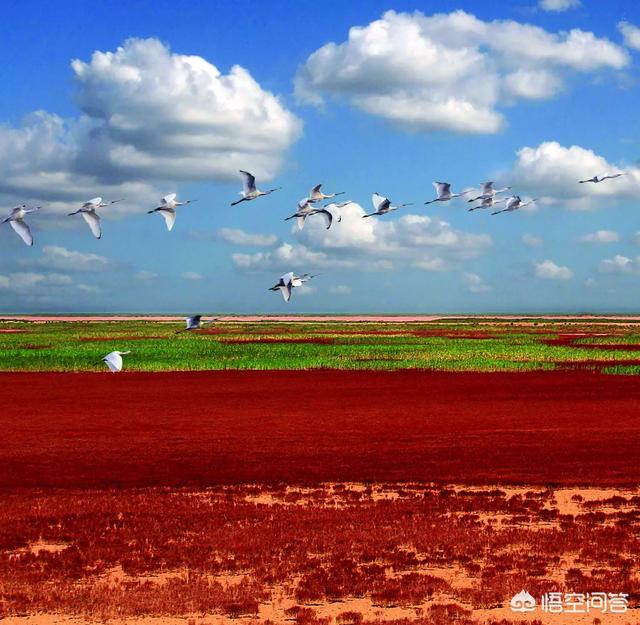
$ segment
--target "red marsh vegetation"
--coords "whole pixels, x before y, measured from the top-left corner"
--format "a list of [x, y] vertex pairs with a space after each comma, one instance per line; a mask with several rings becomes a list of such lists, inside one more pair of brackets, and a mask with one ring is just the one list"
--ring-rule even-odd
[[0, 373], [3, 436], [0, 446], [0, 488], [46, 487], [200, 486], [257, 482], [311, 484], [328, 481], [435, 481], [442, 482], [616, 485], [640, 483], [640, 385], [636, 376], [611, 376], [585, 371], [494, 373], [453, 373], [410, 370], [393, 372], [316, 370], [312, 371], [230, 371], [147, 373]]

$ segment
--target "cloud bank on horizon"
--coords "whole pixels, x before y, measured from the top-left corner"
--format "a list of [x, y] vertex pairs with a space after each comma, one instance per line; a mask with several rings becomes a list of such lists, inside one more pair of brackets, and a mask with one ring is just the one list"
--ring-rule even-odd
[[[220, 310], [281, 310], [282, 304], [265, 297], [261, 284], [286, 271], [324, 271], [336, 278], [308, 289], [301, 310], [430, 310], [450, 300], [453, 310], [525, 309], [538, 304], [564, 309], [579, 297], [581, 306], [610, 306], [610, 292], [592, 288], [596, 279], [630, 280], [639, 275], [631, 208], [640, 198], [640, 168], [633, 136], [619, 136], [625, 150], [599, 131], [614, 115], [629, 115], [631, 129], [640, 121], [628, 106], [616, 113], [617, 102], [635, 95], [640, 29], [629, 16], [606, 15], [610, 26], [606, 34], [571, 24], [589, 4], [575, 0], [540, 0], [526, 22], [520, 17], [478, 17], [462, 6], [448, 13], [388, 10], [369, 22], [345, 24], [345, 36], [320, 36], [319, 46], [291, 46], [290, 73], [272, 64], [278, 80], [233, 60], [227, 71], [194, 40], [190, 46], [172, 44], [171, 37], [123, 37], [119, 46], [69, 60], [75, 114], [63, 116], [48, 108], [46, 95], [37, 111], [14, 111], [17, 122], [0, 125], [0, 197], [4, 206], [41, 202], [46, 208], [32, 221], [45, 244], [26, 251], [11, 242], [0, 254], [0, 309], [95, 310], [187, 310], [223, 293]], [[498, 179], [523, 197], [539, 201], [517, 213], [490, 217], [484, 211], [468, 213], [465, 200], [432, 209], [419, 206], [432, 195], [431, 181], [447, 175], [457, 190], [476, 188], [482, 179]], [[386, 179], [368, 181], [335, 164], [348, 152], [352, 168], [367, 172], [380, 156], [347, 144], [353, 132], [364, 144], [366, 133], [376, 138], [391, 163], [406, 149], [417, 166], [414, 172], [388, 171], [394, 197], [416, 204], [379, 219], [365, 219], [373, 190], [385, 191]], [[342, 176], [352, 182], [345, 196], [354, 202], [338, 210], [341, 220], [328, 230], [320, 220], [309, 219], [303, 230], [282, 221], [318, 177], [329, 173], [340, 187]], [[184, 229], [167, 235], [141, 216], [165, 193], [187, 186], [203, 198], [184, 211]], [[66, 219], [66, 213], [94, 195], [127, 200], [104, 211], [109, 224], [102, 241], [91, 241], [83, 227]], [[240, 186], [238, 169], [251, 170], [261, 182], [285, 177], [284, 191], [241, 210], [228, 208]], [[561, 110], [568, 130], [551, 135], [545, 126], [528, 123], [527, 114], [543, 116]], [[466, 141], [483, 153], [471, 176], [456, 160], [454, 151]], [[586, 95], [597, 103], [607, 93], [607, 116], [595, 111], [591, 128], [580, 127], [589, 110], [580, 102]], [[579, 179], [621, 171], [625, 176], [600, 184], [578, 184]], [[181, 298], [178, 306], [156, 290], [167, 281]], [[373, 286], [385, 284], [401, 298], [388, 300], [381, 285], [377, 302]], [[314, 125], [337, 130], [319, 140]], [[407, 288], [418, 281], [430, 294], [421, 301], [419, 289]], [[547, 290], [554, 282], [569, 285], [565, 293]], [[562, 27], [549, 27], [550, 18], [562, 20]], [[605, 245], [613, 255], [597, 257]], [[265, 62], [268, 68], [271, 49], [264, 49]], [[581, 120], [571, 120], [571, 105]], [[203, 213], [207, 201], [216, 207]]]

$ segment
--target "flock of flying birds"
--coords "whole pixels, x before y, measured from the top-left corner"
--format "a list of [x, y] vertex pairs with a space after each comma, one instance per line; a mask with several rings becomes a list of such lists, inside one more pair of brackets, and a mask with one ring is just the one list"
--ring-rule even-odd
[[[344, 194], [340, 192], [324, 194], [321, 183], [312, 188], [309, 195], [298, 202], [296, 211], [284, 220], [296, 219], [298, 228], [302, 230], [307, 219], [315, 215], [321, 215], [328, 230], [334, 223], [334, 212], [353, 202], [349, 200], [320, 205], [320, 203]], [[515, 211], [536, 202], [538, 198], [525, 201], [518, 195], [500, 198], [496, 196], [511, 190], [511, 186], [495, 190], [493, 180], [481, 184], [481, 194], [467, 200], [468, 203], [480, 202], [470, 207], [468, 211], [496, 208], [504, 203], [503, 207], [493, 211], [491, 215]], [[100, 239], [102, 235], [101, 222], [98, 210], [122, 201], [121, 199], [104, 202], [100, 196], [86, 202], [77, 210], [67, 215], [72, 216], [80, 214], [86, 222], [95, 238]], [[33, 245], [33, 237], [25, 216], [39, 210], [40, 206], [29, 208], [24, 204], [13, 208], [2, 223], [8, 223], [28, 247]], [[160, 214], [165, 221], [168, 232], [173, 229], [176, 218], [176, 208], [192, 203], [197, 200], [179, 201], [175, 192], [161, 198], [160, 205], [146, 212]], [[280, 276], [278, 282], [269, 290], [279, 291], [286, 302], [290, 301], [294, 289], [316, 276], [308, 273], [298, 276], [293, 271]], [[242, 202], [251, 201], [278, 191], [280, 187], [262, 191], [257, 188], [255, 178], [251, 173], [240, 169], [243, 185], [240, 199], [231, 203], [234, 207]], [[373, 192], [372, 201], [374, 212], [363, 214], [362, 218], [378, 217], [413, 204], [409, 203], [392, 205], [390, 199]], [[473, 189], [457, 193], [452, 192], [450, 182], [433, 181], [437, 197], [423, 203], [427, 205], [437, 202], [446, 202], [473, 193]], [[112, 372], [120, 372], [123, 366], [122, 356], [131, 352], [113, 351], [102, 359]], [[581, 184], [591, 183], [596, 184], [625, 175], [625, 171], [613, 174], [607, 174], [577, 181]], [[186, 319], [186, 326], [183, 331], [197, 330], [203, 326], [202, 315], [194, 315]], [[339, 215], [336, 222], [342, 221]]]

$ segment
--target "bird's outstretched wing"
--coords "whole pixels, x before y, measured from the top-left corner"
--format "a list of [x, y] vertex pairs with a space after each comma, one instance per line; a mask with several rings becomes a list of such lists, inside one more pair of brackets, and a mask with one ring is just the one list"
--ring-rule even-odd
[[102, 202], [102, 197], [95, 197], [88, 201], [83, 204], [83, 208], [86, 208], [92, 206], [99, 206]]
[[332, 223], [333, 219], [333, 215], [327, 210], [325, 209], [321, 209], [317, 211], [317, 214], [320, 214], [324, 218], [326, 227], [327, 230], [331, 228]]
[[308, 215], [298, 215], [296, 219], [297, 225], [299, 230], [302, 230], [304, 227], [307, 216]]
[[290, 282], [284, 286], [279, 287], [279, 289], [282, 295], [285, 302], [289, 302], [291, 297], [292, 291], [292, 283]]
[[89, 227], [91, 231], [95, 238], [100, 239], [101, 237], [101, 230], [100, 217], [94, 212], [81, 212], [82, 216]]
[[115, 373], [121, 371], [123, 364], [122, 357], [117, 352], [112, 352], [103, 358], [103, 360], [111, 372]]
[[376, 212], [380, 212], [386, 210], [390, 205], [390, 200], [381, 195], [375, 192], [372, 196], [372, 201], [373, 205], [376, 210]]
[[33, 238], [29, 227], [24, 221], [20, 220], [11, 220], [9, 222], [14, 231], [18, 234], [26, 245], [31, 246], [33, 245]]
[[245, 195], [252, 192], [256, 191], [255, 177], [250, 173], [240, 169], [240, 173], [242, 177], [243, 185], [243, 192]]
[[171, 231], [174, 226], [176, 218], [176, 214], [174, 209], [163, 208], [155, 210], [164, 218], [168, 231]]
[[321, 191], [322, 183], [321, 183], [312, 188], [310, 193], [310, 197], [313, 198], [319, 195], [320, 195]]
[[177, 194], [175, 193], [171, 193], [162, 197], [161, 202], [162, 205], [166, 205], [174, 201], [177, 196]]

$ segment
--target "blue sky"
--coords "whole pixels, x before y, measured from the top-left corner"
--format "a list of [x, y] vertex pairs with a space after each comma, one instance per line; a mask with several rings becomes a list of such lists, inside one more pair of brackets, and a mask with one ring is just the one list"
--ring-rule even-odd
[[[0, 202], [3, 211], [22, 203], [43, 205], [42, 211], [28, 217], [36, 243], [29, 249], [5, 223], [0, 230], [0, 310], [68, 312], [486, 312], [637, 311], [640, 292], [640, 119], [637, 113], [640, 7], [632, 0], [603, 3], [590, 0], [526, 0], [506, 4], [468, 1], [428, 3], [256, 2], [213, 3], [137, 2], [5, 2], [0, 9], [0, 47], [5, 97], [0, 100]], [[460, 192], [491, 178], [526, 198], [541, 198], [532, 208], [493, 217], [486, 211], [467, 212], [464, 200], [422, 206], [433, 194], [431, 180], [447, 180]], [[301, 232], [284, 220], [315, 183], [354, 201], [328, 232], [312, 217]], [[95, 240], [81, 218], [65, 216], [93, 196], [126, 201], [102, 210], [103, 238]], [[287, 304], [267, 289], [286, 271], [320, 273]], [[174, 192], [198, 203], [179, 209], [175, 229], [168, 233], [159, 216], [146, 214], [164, 194]], [[260, 188], [284, 187], [271, 196], [229, 207], [240, 189], [239, 168], [255, 171]], [[377, 219], [362, 220], [374, 191], [415, 205]], [[617, 169], [628, 175], [596, 185], [579, 185], [576, 180]]]

